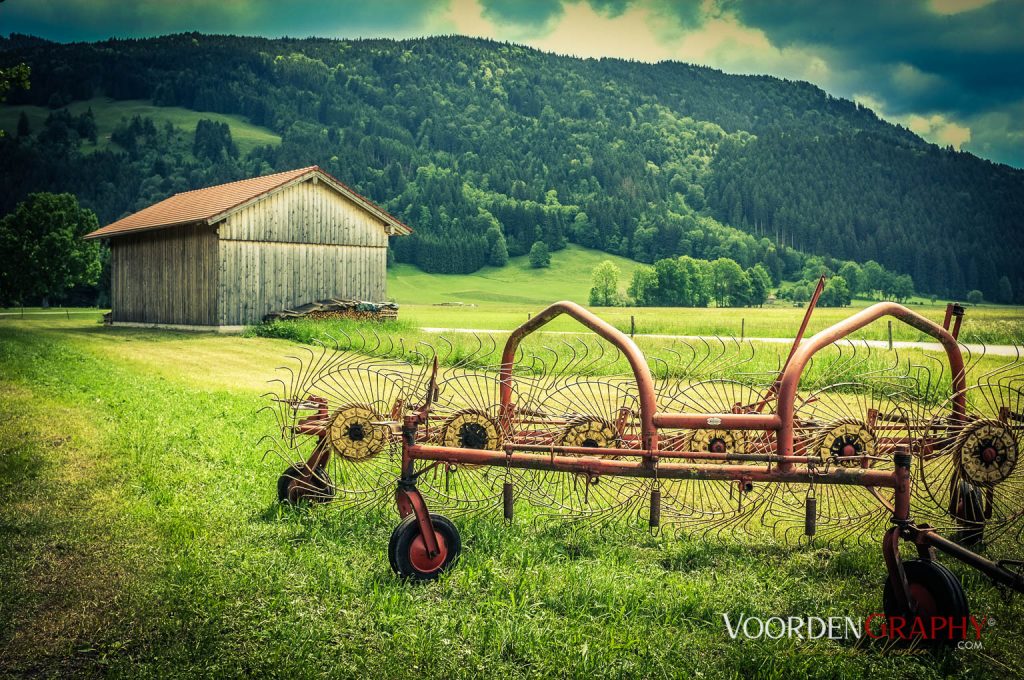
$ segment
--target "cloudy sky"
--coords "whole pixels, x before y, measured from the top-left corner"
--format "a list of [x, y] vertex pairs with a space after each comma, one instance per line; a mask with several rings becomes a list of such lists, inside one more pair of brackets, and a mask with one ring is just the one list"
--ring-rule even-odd
[[888, 120], [903, 124], [930, 141], [967, 150], [986, 158], [1024, 168], [1024, 0], [695, 0], [0, 0], [0, 33], [30, 33], [61, 41], [150, 36], [185, 31], [273, 36], [376, 37], [401, 38], [454, 33], [513, 41], [548, 51], [579, 56], [613, 56], [652, 62], [670, 59], [706, 65], [732, 73], [765, 74], [813, 82], [834, 95], [858, 100]]

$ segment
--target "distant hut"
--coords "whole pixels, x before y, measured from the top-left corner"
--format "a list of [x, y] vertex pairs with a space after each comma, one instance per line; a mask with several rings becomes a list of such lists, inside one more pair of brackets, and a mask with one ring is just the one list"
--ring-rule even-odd
[[89, 239], [109, 239], [111, 250], [111, 290], [112, 322], [119, 325], [160, 325], [183, 328], [234, 330], [259, 321], [268, 313], [328, 298], [349, 298], [374, 302], [386, 301], [386, 268], [388, 236], [411, 234], [410, 228], [318, 167], [314, 166], [177, 194], [87, 235]]

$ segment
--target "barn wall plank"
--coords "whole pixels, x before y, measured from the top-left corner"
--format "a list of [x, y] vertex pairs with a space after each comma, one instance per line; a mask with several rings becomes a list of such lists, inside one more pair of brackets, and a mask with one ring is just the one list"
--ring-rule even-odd
[[206, 226], [186, 226], [112, 238], [112, 308], [114, 321], [197, 325], [211, 325], [217, 321], [219, 258], [215, 230]]
[[237, 325], [257, 322], [268, 313], [298, 306], [317, 300], [331, 298], [352, 298], [377, 301], [384, 301], [386, 248], [290, 243], [264, 243], [235, 240], [225, 240], [220, 242], [220, 257], [225, 271], [231, 271], [234, 263], [244, 263], [244, 274], [223, 282], [222, 289], [220, 324]]
[[387, 235], [383, 223], [358, 205], [321, 183], [306, 181], [283, 189], [230, 215], [220, 227], [221, 240], [231, 240], [351, 245], [387, 246]]

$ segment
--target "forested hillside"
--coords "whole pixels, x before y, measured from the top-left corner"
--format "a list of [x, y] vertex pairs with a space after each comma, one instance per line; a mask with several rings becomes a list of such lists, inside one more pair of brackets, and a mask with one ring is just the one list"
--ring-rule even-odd
[[[703, 259], [732, 258], [745, 268], [761, 262], [774, 280], [797, 279], [806, 266], [821, 266], [804, 253], [826, 256], [822, 263], [838, 271], [842, 260], [876, 261], [893, 271], [912, 275], [918, 290], [957, 296], [977, 287], [990, 299], [1024, 297], [1024, 172], [925, 143], [910, 132], [880, 120], [869, 110], [808, 85], [766, 77], [743, 77], [679, 63], [645, 64], [610, 59], [582, 60], [484, 40], [454, 37], [401, 41], [278, 40], [187, 34], [154, 39], [59, 45], [17, 35], [0, 42], [0, 67], [24, 61], [32, 67], [31, 90], [10, 92], [8, 105], [35, 104], [55, 111], [41, 127], [10, 131], [0, 142], [0, 215], [33, 191], [71, 191], [105, 223], [180, 190], [277, 170], [319, 164], [408, 222], [417, 232], [392, 244], [397, 258], [433, 272], [470, 272], [507, 255], [524, 255], [538, 239], [557, 250], [570, 241], [648, 262], [679, 254]], [[240, 155], [226, 126], [205, 123], [192, 134], [144, 117], [122, 122], [104, 148], [88, 151], [79, 141], [96, 132], [88, 112], [72, 116], [62, 106], [102, 96], [241, 116], [280, 135], [282, 142]]]

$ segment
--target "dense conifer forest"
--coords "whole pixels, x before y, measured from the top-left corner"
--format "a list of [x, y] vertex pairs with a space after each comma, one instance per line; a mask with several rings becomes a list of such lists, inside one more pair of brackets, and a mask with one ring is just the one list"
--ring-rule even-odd
[[[9, 92], [7, 105], [33, 104], [53, 111], [35, 130], [25, 120], [0, 139], [0, 215], [9, 213], [32, 191], [71, 192], [105, 224], [178, 191], [316, 163], [412, 225], [416, 235], [393, 242], [395, 258], [434, 272], [468, 273], [528, 252], [538, 241], [555, 251], [572, 242], [650, 263], [685, 255], [702, 261], [729, 257], [746, 270], [759, 265], [774, 283], [805, 279], [823, 266], [838, 272], [846, 261], [879, 263], [894, 274], [910, 275], [918, 292], [960, 296], [976, 288], [992, 301], [1024, 300], [1024, 172], [926, 142], [855, 103], [832, 97], [813, 85], [767, 77], [736, 76], [682, 63], [647, 64], [613, 59], [576, 59], [504, 43], [459, 37], [406, 40], [270, 39], [186, 34], [151, 39], [60, 45], [16, 34], [0, 41], [0, 67], [26, 62], [31, 68], [31, 88]], [[282, 142], [240, 154], [227, 125], [204, 120], [191, 132], [148, 118], [125, 118], [99, 148], [92, 113], [70, 114], [65, 105], [99, 97], [239, 115], [282, 136]]]

